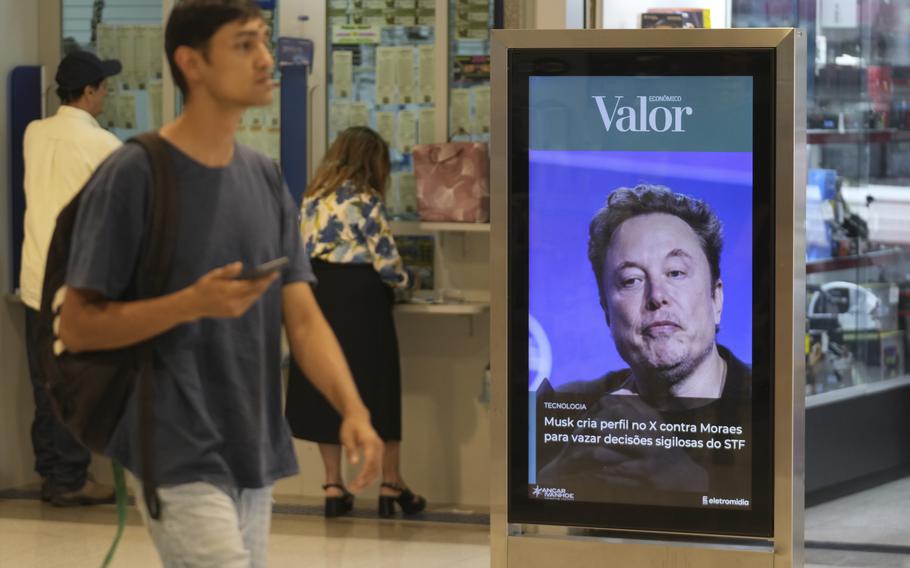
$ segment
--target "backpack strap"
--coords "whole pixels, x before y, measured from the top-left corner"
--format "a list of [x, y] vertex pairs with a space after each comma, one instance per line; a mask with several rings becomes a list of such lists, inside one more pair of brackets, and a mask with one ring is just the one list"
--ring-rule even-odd
[[274, 193], [278, 206], [280, 221], [280, 232], [281, 246], [283, 247], [284, 243], [285, 227], [285, 220], [284, 218], [282, 193], [284, 190], [284, 179], [283, 172], [279, 163], [277, 160], [271, 160], [275, 171], [276, 181], [274, 184], [270, 184]]
[[150, 232], [145, 244], [139, 267], [140, 278], [137, 282], [137, 290], [140, 297], [155, 297], [164, 293], [167, 280], [170, 275], [176, 244], [178, 220], [176, 181], [174, 169], [168, 145], [156, 132], [146, 132], [131, 139], [130, 142], [136, 143], [143, 147], [148, 156], [151, 167], [153, 183], [153, 193]]
[[[132, 138], [129, 142], [138, 144], [145, 150], [151, 167], [152, 177], [151, 220], [140, 258], [136, 283], [137, 297], [142, 298], [156, 297], [162, 295], [171, 272], [176, 245], [178, 218], [178, 210], [175, 172], [167, 143], [155, 132], [147, 132]], [[140, 443], [141, 461], [140, 470], [143, 486], [143, 495], [150, 517], [156, 520], [160, 518], [161, 508], [157, 490], [157, 478], [155, 452], [154, 373], [154, 339], [150, 339], [139, 346], [140, 384]]]

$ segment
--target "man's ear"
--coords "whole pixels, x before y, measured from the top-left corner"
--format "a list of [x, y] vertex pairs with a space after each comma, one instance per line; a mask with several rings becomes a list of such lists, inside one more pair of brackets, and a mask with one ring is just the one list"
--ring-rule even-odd
[[174, 60], [185, 79], [188, 85], [199, 81], [203, 59], [201, 53], [197, 50], [185, 45], [181, 45], [174, 51]]
[[714, 313], [715, 325], [719, 327], [723, 309], [723, 301], [724, 297], [722, 280], [718, 279], [713, 288], [712, 300]]

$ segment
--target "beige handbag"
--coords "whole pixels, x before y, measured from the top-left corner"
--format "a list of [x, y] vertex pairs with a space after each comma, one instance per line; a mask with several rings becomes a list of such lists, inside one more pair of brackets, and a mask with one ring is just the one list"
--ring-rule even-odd
[[489, 221], [490, 207], [489, 178], [489, 164], [486, 144], [473, 142], [450, 142], [438, 144], [415, 145], [412, 152], [417, 190], [417, 207], [422, 221], [484, 223]]

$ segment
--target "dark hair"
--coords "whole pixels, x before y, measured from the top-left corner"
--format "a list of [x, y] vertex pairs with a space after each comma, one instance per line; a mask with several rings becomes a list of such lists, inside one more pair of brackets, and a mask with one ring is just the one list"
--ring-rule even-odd
[[261, 16], [260, 7], [252, 0], [183, 0], [174, 7], [168, 19], [165, 32], [165, 52], [174, 81], [186, 99], [189, 95], [188, 86], [185, 78], [174, 60], [174, 54], [178, 47], [185, 46], [203, 50], [203, 55], [207, 54], [208, 43], [212, 36], [225, 24], [236, 21], [243, 23]]
[[96, 89], [98, 89], [105, 78], [102, 78], [97, 81], [83, 86], [77, 89], [65, 89], [58, 86], [56, 92], [62, 104], [68, 104], [78, 100], [83, 96], [86, 88], [90, 86]]
[[318, 197], [333, 192], [345, 182], [351, 182], [357, 191], [372, 193], [384, 196], [390, 172], [389, 146], [378, 133], [367, 127], [361, 126], [353, 126], [341, 132], [326, 153], [306, 190], [305, 195]]
[[688, 224], [695, 233], [707, 258], [710, 267], [713, 285], [720, 280], [720, 257], [723, 244], [722, 225], [716, 215], [704, 201], [685, 195], [676, 193], [664, 186], [642, 184], [632, 188], [619, 188], [609, 195], [605, 204], [595, 215], [590, 223], [589, 232], [588, 254], [596, 279], [602, 305], [606, 306], [602, 282], [604, 258], [612, 236], [622, 223], [634, 217], [647, 214], [662, 213], [676, 216]]

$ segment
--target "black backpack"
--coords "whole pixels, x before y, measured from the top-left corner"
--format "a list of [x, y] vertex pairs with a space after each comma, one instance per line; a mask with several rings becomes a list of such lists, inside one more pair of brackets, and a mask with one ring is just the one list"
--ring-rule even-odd
[[[48, 253], [43, 285], [41, 306], [37, 321], [39, 362], [45, 382], [44, 386], [59, 419], [78, 440], [93, 452], [102, 453], [107, 446], [134, 390], [140, 388], [141, 475], [145, 500], [150, 517], [160, 518], [160, 504], [158, 500], [154, 456], [153, 366], [154, 338], [126, 348], [74, 354], [64, 351], [55, 331], [61, 308], [72, 235], [83, 191], [80, 191], [58, 216]], [[140, 145], [148, 156], [153, 177], [152, 197], [150, 201], [150, 228], [143, 241], [139, 260], [128, 294], [128, 300], [162, 296], [171, 267], [176, 244], [177, 216], [176, 181], [169, 149], [157, 133], [148, 132], [127, 141]]]

